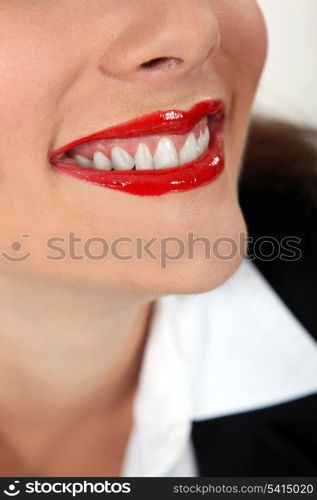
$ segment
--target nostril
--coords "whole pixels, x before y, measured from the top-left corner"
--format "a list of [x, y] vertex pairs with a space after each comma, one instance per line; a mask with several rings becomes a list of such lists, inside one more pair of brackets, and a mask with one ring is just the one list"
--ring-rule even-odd
[[140, 65], [139, 68], [140, 70], [157, 69], [169, 69], [178, 66], [183, 62], [180, 58], [170, 57], [158, 57], [145, 62]]

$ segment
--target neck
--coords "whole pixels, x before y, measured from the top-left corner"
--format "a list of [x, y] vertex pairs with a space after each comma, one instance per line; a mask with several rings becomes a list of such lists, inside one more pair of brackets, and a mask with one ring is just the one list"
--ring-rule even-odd
[[0, 382], [0, 398], [1, 420], [15, 423], [53, 422], [64, 421], [96, 407], [102, 403], [103, 407], [113, 408], [117, 404], [130, 392], [136, 383], [142, 354], [150, 308], [150, 303], [145, 300], [120, 299], [93, 291], [81, 291], [69, 288], [59, 289], [53, 285], [10, 279], [2, 276], [0, 282], [1, 294], [0, 315]]

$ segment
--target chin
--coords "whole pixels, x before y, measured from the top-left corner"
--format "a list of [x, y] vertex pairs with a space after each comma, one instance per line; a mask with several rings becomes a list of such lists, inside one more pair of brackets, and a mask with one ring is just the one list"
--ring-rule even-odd
[[237, 258], [222, 262], [212, 261], [207, 264], [203, 261], [199, 261], [194, 263], [189, 263], [177, 271], [172, 273], [168, 278], [168, 282], [162, 283], [161, 288], [161, 294], [172, 295], [200, 294], [211, 291], [219, 287], [231, 277], [239, 267], [242, 261], [242, 258], [238, 256]]
[[[131, 290], [142, 292], [150, 296], [157, 297], [168, 295], [180, 295], [205, 293], [215, 289], [228, 280], [236, 271], [246, 256], [246, 225], [239, 206], [236, 202], [226, 223], [221, 224], [217, 217], [211, 217], [211, 222], [207, 229], [196, 228], [195, 234], [204, 234], [204, 238], [212, 243], [209, 248], [210, 253], [206, 256], [206, 245], [201, 243], [196, 244], [193, 251], [193, 247], [186, 246], [183, 258], [164, 260], [164, 255], [161, 255], [160, 261], [143, 261], [139, 268], [134, 267], [127, 271], [127, 284], [130, 280]], [[220, 241], [224, 240], [220, 246], [213, 246], [214, 242]]]

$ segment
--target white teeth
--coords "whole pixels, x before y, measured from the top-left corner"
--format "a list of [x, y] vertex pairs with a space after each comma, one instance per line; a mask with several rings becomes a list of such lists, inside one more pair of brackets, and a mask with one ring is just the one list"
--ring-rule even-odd
[[199, 137], [197, 141], [197, 150], [199, 157], [204, 151], [204, 136], [202, 131], [201, 130]]
[[110, 159], [101, 152], [99, 151], [98, 151], [94, 153], [93, 158], [94, 168], [98, 169], [99, 170], [111, 170], [112, 166]]
[[134, 161], [135, 162], [136, 170], [150, 170], [154, 169], [154, 164], [152, 155], [149, 149], [144, 143], [140, 143], [137, 150]]
[[184, 144], [180, 151], [178, 152], [172, 140], [166, 136], [160, 138], [154, 155], [152, 156], [151, 152], [148, 146], [145, 142], [141, 142], [138, 147], [134, 157], [121, 147], [117, 146], [113, 147], [111, 151], [111, 160], [106, 154], [101, 151], [96, 151], [93, 155], [93, 160], [77, 153], [72, 156], [77, 164], [83, 167], [107, 171], [112, 169], [119, 170], [131, 170], [135, 167], [136, 170], [142, 171], [175, 167], [195, 161], [199, 157], [207, 150], [210, 139], [210, 134], [208, 125], [200, 134], [197, 141], [193, 132], [188, 135]]
[[205, 148], [206, 150], [209, 144], [210, 138], [210, 132], [208, 127], [206, 127], [206, 128], [203, 135], [204, 137], [204, 142]]
[[209, 144], [210, 136], [209, 128], [207, 127], [206, 127], [203, 133], [201, 130], [199, 138], [197, 142], [197, 148], [198, 154], [199, 156], [207, 150]]
[[84, 167], [93, 167], [93, 162], [87, 158], [81, 155], [77, 154], [73, 155], [74, 160], [81, 166]]
[[169, 168], [179, 166], [179, 160], [176, 148], [172, 140], [167, 137], [162, 137], [159, 142], [155, 153], [153, 158], [154, 164], [155, 169]]
[[111, 152], [113, 166], [115, 170], [129, 170], [133, 169], [134, 165], [134, 161], [133, 157], [122, 148], [120, 147], [114, 147]]
[[187, 163], [191, 162], [197, 159], [198, 158], [197, 143], [195, 136], [192, 132], [187, 138], [186, 142], [182, 148], [179, 152], [179, 154], [180, 164], [183, 165]]

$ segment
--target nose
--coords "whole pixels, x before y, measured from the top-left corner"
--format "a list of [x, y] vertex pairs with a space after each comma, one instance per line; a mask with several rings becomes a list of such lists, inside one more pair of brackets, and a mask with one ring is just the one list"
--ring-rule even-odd
[[121, 80], [130, 80], [134, 81], [147, 79], [149, 81], [160, 73], [160, 79], [178, 78], [201, 68], [206, 60], [212, 57], [218, 49], [220, 38], [219, 25], [209, 0], [125, 0], [124, 5], [120, 2], [121, 9], [117, 11], [116, 23], [119, 27], [113, 34], [111, 41], [103, 51], [100, 68], [104, 73]]

